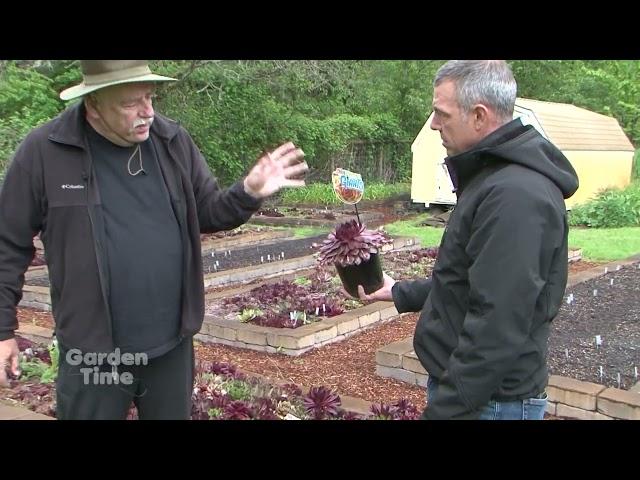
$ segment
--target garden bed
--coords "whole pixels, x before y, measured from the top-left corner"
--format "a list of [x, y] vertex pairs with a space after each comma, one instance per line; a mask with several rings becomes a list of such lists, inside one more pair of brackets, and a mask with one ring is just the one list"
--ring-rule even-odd
[[[588, 270], [578, 269], [570, 276], [564, 302], [551, 327], [548, 360], [550, 374], [549, 389], [549, 412], [562, 417], [589, 419], [619, 418], [628, 419], [640, 418], [640, 401], [636, 394], [640, 389], [637, 369], [640, 362], [640, 264], [636, 259], [595, 266]], [[420, 364], [413, 350], [412, 335], [377, 349], [376, 355], [376, 371], [378, 375], [425, 387], [428, 374]]]
[[[635, 369], [640, 370], [640, 273], [639, 262], [629, 265], [617, 267], [610, 266], [604, 275], [604, 267], [596, 267], [601, 269], [603, 275], [567, 288], [564, 302], [557, 317], [552, 324], [549, 345], [549, 373], [627, 390], [640, 380], [636, 375]], [[596, 338], [599, 335], [603, 345], [596, 346]], [[573, 301], [569, 304], [566, 300], [569, 295], [573, 295]]]
[[[205, 320], [199, 338], [206, 342], [221, 343], [238, 347], [290, 355], [299, 355], [313, 348], [342, 340], [376, 323], [385, 321], [398, 314], [392, 302], [378, 302], [365, 306], [358, 300], [351, 298], [342, 291], [342, 284], [333, 270], [316, 269], [308, 276], [301, 276], [294, 280], [284, 280], [273, 283], [265, 283], [249, 289], [234, 290], [226, 297], [223, 291], [217, 291], [214, 300], [207, 302]], [[435, 260], [436, 248], [384, 253], [382, 259], [385, 270], [398, 279], [429, 276]]]
[[[354, 207], [327, 207], [322, 209], [314, 208], [284, 207], [270, 207], [259, 211], [250, 219], [249, 224], [288, 226], [310, 226], [334, 228], [337, 224], [358, 219], [356, 215]], [[361, 222], [371, 226], [378, 224], [383, 220], [384, 214], [376, 211], [363, 211], [359, 213], [359, 218]]]
[[210, 234], [201, 234], [201, 249], [202, 255], [217, 251], [222, 251], [242, 246], [247, 246], [270, 241], [293, 238], [295, 234], [292, 230], [275, 229], [268, 226], [254, 226], [245, 225], [229, 231], [223, 231]]
[[[197, 355], [191, 420], [296, 420], [300, 419], [319, 420], [414, 420], [419, 418], [421, 410], [407, 399], [400, 398], [390, 403], [370, 403], [349, 397], [342, 399], [331, 387], [323, 386], [300, 387], [292, 383], [271, 380], [258, 374], [246, 374], [231, 364], [209, 361]], [[57, 349], [52, 345], [47, 346], [18, 337], [19, 348], [23, 357], [21, 367], [23, 372], [20, 379], [11, 378], [9, 387], [0, 389], [0, 404], [23, 408], [55, 418], [56, 399], [55, 380], [57, 373]], [[137, 419], [137, 412], [132, 403], [127, 419]]]

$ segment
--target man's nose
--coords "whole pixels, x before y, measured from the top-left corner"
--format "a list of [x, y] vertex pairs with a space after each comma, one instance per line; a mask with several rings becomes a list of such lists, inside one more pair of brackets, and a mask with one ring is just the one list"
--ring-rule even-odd
[[153, 107], [149, 104], [144, 107], [141, 112], [141, 116], [144, 118], [150, 118], [154, 116], [154, 111]]
[[142, 107], [139, 113], [141, 117], [146, 118], [150, 118], [154, 116], [154, 110], [152, 104], [152, 100], [150, 99], [148, 100], [144, 100], [142, 106]]

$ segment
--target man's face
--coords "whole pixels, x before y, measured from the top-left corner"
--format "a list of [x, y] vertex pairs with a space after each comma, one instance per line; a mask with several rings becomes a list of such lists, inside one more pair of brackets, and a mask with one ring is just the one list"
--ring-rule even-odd
[[149, 130], [154, 118], [154, 110], [152, 104], [155, 91], [154, 83], [130, 83], [105, 88], [97, 92], [91, 104], [92, 108], [89, 114], [92, 119], [94, 127], [104, 136], [116, 144], [123, 146], [131, 145], [145, 141], [149, 136]]
[[439, 131], [443, 145], [446, 149], [448, 156], [453, 156], [471, 149], [477, 143], [481, 140], [481, 136], [474, 126], [474, 116], [472, 113], [465, 115], [458, 105], [454, 81], [446, 80], [434, 88], [433, 103], [433, 107], [434, 115], [430, 127], [431, 129]]

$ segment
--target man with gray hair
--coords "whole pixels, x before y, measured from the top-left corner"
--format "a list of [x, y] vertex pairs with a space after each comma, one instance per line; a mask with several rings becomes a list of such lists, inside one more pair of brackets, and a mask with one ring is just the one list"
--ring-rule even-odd
[[503, 61], [449, 61], [438, 70], [434, 83], [432, 128], [439, 132], [447, 152], [446, 164], [457, 196], [457, 204], [442, 238], [432, 276], [426, 279], [396, 282], [386, 274], [384, 287], [368, 296], [360, 289], [360, 298], [370, 300], [393, 300], [399, 312], [421, 312], [414, 336], [414, 350], [429, 376], [427, 387], [427, 405], [423, 419], [543, 419], [547, 401], [545, 390], [548, 381], [547, 354], [550, 324], [560, 308], [568, 276], [568, 226], [564, 200], [574, 194], [578, 187], [578, 178], [567, 158], [532, 126], [524, 126], [519, 119], [512, 120], [516, 95], [516, 83], [508, 64]]
[[176, 122], [156, 113], [153, 106], [156, 84], [175, 80], [152, 73], [145, 60], [82, 60], [83, 82], [60, 93], [62, 100], [81, 99], [56, 118], [32, 131], [16, 151], [0, 194], [0, 387], [7, 383], [6, 370], [19, 375], [16, 306], [21, 299], [25, 273], [34, 255], [33, 237], [39, 233], [46, 250], [56, 337], [60, 348], [59, 371], [56, 384], [57, 418], [62, 419], [124, 419], [133, 401], [141, 419], [189, 419], [194, 376], [193, 336], [201, 329], [204, 313], [204, 291], [200, 234], [230, 229], [245, 223], [267, 197], [285, 187], [299, 187], [308, 168], [302, 151], [290, 142], [264, 154], [242, 179], [222, 190], [188, 132]]

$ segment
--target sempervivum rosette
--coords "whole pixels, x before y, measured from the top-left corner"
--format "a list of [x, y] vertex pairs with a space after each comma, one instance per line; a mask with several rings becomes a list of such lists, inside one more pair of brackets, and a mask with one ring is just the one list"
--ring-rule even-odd
[[321, 266], [325, 266], [335, 264], [344, 267], [352, 265], [359, 265], [363, 262], [368, 262], [372, 254], [380, 253], [382, 246], [392, 242], [382, 230], [368, 230], [364, 224], [359, 224], [355, 219], [337, 226], [334, 232], [330, 233], [320, 246], [319, 250], [318, 261]]

